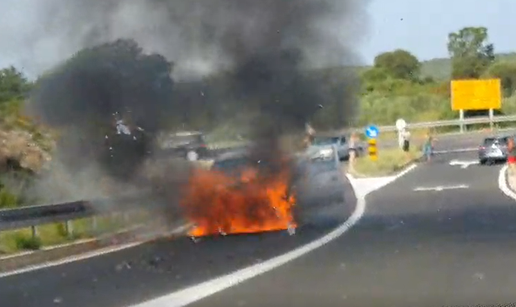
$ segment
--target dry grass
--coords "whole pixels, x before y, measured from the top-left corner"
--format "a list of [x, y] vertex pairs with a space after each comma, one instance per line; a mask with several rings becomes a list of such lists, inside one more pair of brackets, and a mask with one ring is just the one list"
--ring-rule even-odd
[[40, 170], [43, 164], [51, 159], [49, 153], [41, 149], [39, 145], [35, 141], [32, 134], [28, 132], [15, 130], [11, 131], [0, 131], [0, 163], [4, 164], [9, 159], [19, 161], [20, 167], [36, 172]]

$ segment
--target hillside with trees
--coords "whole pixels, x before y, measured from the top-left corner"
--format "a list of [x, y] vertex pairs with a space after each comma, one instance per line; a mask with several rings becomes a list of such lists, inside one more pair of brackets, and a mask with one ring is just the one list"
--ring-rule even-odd
[[503, 103], [502, 114], [513, 114], [516, 110], [516, 99], [514, 95], [516, 83], [516, 56], [512, 54], [496, 54], [494, 45], [489, 42], [488, 29], [481, 27], [467, 27], [449, 34], [447, 47], [450, 59], [438, 59], [431, 61], [421, 62], [407, 50], [396, 50], [378, 55], [375, 60], [373, 66], [363, 70], [361, 74], [362, 88], [360, 123], [365, 124], [370, 123], [392, 125], [399, 116], [413, 122], [458, 118], [458, 114], [450, 110], [450, 80], [457, 79], [501, 78], [503, 93]]

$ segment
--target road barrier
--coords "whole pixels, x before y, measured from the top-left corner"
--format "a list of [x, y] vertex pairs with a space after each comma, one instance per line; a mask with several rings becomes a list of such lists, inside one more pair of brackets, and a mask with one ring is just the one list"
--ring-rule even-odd
[[[131, 215], [140, 212], [164, 209], [160, 203], [149, 201], [148, 195], [140, 195], [120, 198], [115, 200], [77, 201], [68, 202], [57, 204], [42, 205], [0, 210], [0, 231], [5, 231], [26, 228], [31, 228], [33, 237], [38, 237], [38, 226], [54, 223], [64, 223], [66, 231], [68, 235], [73, 235], [73, 225], [71, 221], [86, 218], [92, 218], [92, 229], [96, 231], [97, 225], [97, 217], [109, 216], [111, 215], [120, 214], [125, 221], [129, 220]], [[145, 206], [140, 205], [145, 202]]]
[[[516, 121], [516, 115], [510, 115], [506, 116], [495, 116], [491, 117], [487, 116], [483, 117], [476, 117], [464, 119], [445, 120], [439, 121], [425, 122], [411, 123], [407, 123], [407, 128], [410, 129], [438, 128], [447, 127], [465, 127], [469, 125], [482, 124], [492, 124], [499, 123], [512, 122]], [[397, 131], [396, 126], [392, 125], [393, 126], [378, 126], [380, 132], [393, 132]], [[361, 129], [365, 131], [365, 128]], [[465, 131], [462, 128], [461, 131]]]
[[[458, 127], [460, 132], [457, 133], [469, 133], [473, 131], [467, 131], [466, 126], [482, 124], [488, 124], [491, 126], [498, 123], [503, 123], [516, 122], [516, 115], [509, 115], [507, 116], [495, 116], [491, 117], [487, 116], [481, 117], [476, 117], [464, 119], [459, 119], [435, 121], [426, 122], [408, 123], [406, 127], [410, 130], [439, 128], [452, 127]], [[211, 144], [209, 148], [216, 151], [223, 151], [229, 148], [244, 146], [249, 143], [247, 141], [230, 141], [232, 142], [215, 143]], [[397, 130], [396, 125], [390, 126], [377, 126], [380, 133], [390, 132], [396, 132]], [[356, 127], [345, 129], [345, 131], [365, 131], [366, 127]]]

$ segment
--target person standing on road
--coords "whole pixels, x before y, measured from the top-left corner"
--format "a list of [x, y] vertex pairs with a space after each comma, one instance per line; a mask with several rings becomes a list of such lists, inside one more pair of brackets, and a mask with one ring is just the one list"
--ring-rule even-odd
[[411, 136], [410, 132], [406, 129], [404, 129], [401, 133], [402, 141], [403, 139], [402, 145], [402, 149], [406, 154], [409, 158], [410, 144], [410, 136]]
[[433, 154], [434, 144], [434, 139], [429, 131], [426, 135], [426, 139], [424, 144], [423, 147], [423, 152], [427, 162], [430, 162]]
[[358, 140], [358, 136], [356, 132], [353, 132], [350, 137], [349, 142], [348, 151], [349, 149], [349, 171], [354, 172], [354, 166], [357, 155], [358, 155], [357, 150]]
[[513, 137], [509, 137], [507, 142], [508, 156], [507, 161], [509, 169], [509, 175], [514, 176], [516, 172], [515, 173], [516, 163], [516, 145]]

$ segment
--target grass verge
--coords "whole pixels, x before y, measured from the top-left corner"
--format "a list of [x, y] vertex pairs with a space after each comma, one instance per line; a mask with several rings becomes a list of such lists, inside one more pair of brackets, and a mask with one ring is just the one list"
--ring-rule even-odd
[[372, 177], [392, 175], [393, 174], [400, 171], [410, 163], [421, 156], [421, 151], [417, 148], [413, 148], [408, 154], [397, 148], [394, 149], [390, 149], [380, 150], [378, 153], [377, 160], [373, 161], [369, 156], [364, 156], [357, 159], [355, 163], [354, 170], [351, 174], [358, 177]]
[[31, 229], [27, 228], [0, 232], [0, 255], [7, 255], [25, 251], [38, 250], [47, 247], [69, 243], [82, 239], [94, 238], [100, 235], [117, 231], [129, 226], [137, 224], [139, 222], [143, 222], [145, 217], [139, 214], [136, 216], [131, 216], [127, 219], [122, 215], [117, 215], [97, 217], [95, 223], [93, 218], [88, 218], [73, 220], [72, 223], [73, 231], [69, 234], [64, 223], [56, 223], [37, 226], [38, 237], [33, 238]]

